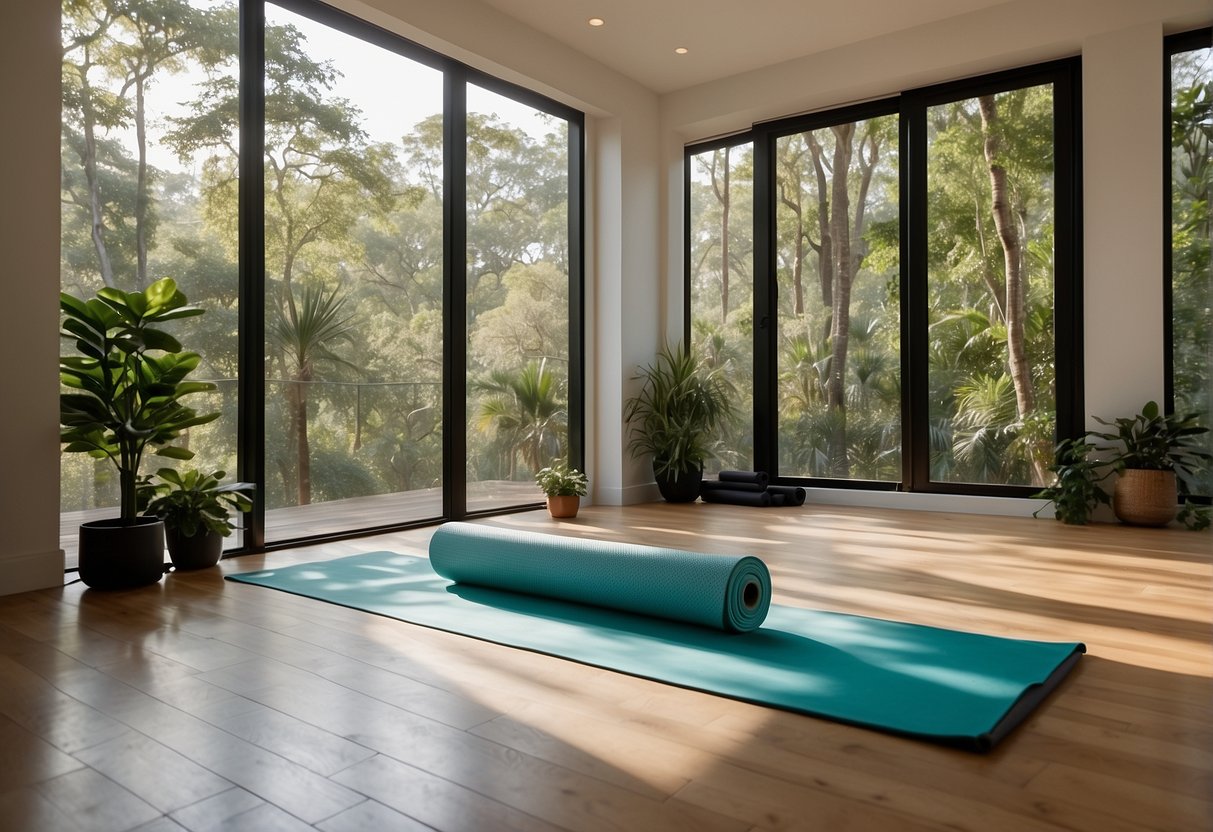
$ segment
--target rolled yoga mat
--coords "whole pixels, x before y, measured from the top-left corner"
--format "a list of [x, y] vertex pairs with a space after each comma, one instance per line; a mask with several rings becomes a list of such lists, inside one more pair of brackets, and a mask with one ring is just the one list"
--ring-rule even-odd
[[766, 490], [755, 492], [724, 489], [716, 490], [702, 490], [700, 495], [705, 503], [713, 503], [744, 506], [765, 507], [772, 505], [772, 495]]
[[806, 498], [806, 491], [803, 487], [771, 485], [767, 487], [767, 492], [771, 494], [773, 498], [777, 495], [783, 498], [783, 505], [798, 506], [804, 505]]
[[769, 475], [765, 472], [723, 470], [717, 476], [721, 482], [733, 482], [756, 483], [765, 487], [769, 482]]
[[748, 632], [759, 628], [768, 613], [771, 593], [770, 575], [764, 562], [750, 555], [716, 555], [614, 542], [572, 539], [560, 536], [528, 533], [468, 523], [446, 523], [432, 535], [429, 550], [430, 564], [437, 574], [459, 584], [511, 591], [721, 629], [730, 632]]

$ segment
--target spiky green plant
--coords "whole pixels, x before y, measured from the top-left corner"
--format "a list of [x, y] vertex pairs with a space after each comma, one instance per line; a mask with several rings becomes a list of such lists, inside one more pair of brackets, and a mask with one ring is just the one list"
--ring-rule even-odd
[[712, 441], [716, 430], [734, 416], [734, 407], [730, 396], [732, 391], [720, 368], [709, 369], [681, 344], [672, 347], [667, 344], [660, 350], [654, 363], [641, 367], [636, 378], [642, 381], [641, 391], [625, 403], [624, 417], [630, 426], [629, 451], [636, 457], [652, 455], [654, 474], [659, 476], [697, 469], [712, 452]]

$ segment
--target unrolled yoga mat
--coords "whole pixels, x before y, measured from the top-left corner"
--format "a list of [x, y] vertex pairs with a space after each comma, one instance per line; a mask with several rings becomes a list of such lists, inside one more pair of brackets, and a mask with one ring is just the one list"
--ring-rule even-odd
[[[747, 634], [733, 634], [711, 628], [530, 595], [454, 583], [435, 574], [428, 559], [381, 551], [337, 559], [226, 576], [231, 580], [265, 586], [430, 627], [746, 701], [976, 750], [988, 750], [1020, 722], [1071, 669], [1084, 649], [1081, 644], [1015, 640], [773, 604], [762, 627]], [[578, 551], [585, 541], [566, 539], [569, 570], [584, 568]]]

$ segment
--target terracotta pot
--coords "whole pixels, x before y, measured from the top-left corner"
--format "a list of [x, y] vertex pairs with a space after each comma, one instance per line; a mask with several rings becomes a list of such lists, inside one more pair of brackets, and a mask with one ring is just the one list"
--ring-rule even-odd
[[1118, 519], [1129, 524], [1145, 526], [1162, 526], [1172, 521], [1177, 514], [1178, 502], [1176, 479], [1173, 471], [1126, 469], [1120, 475], [1114, 487], [1113, 509]]
[[576, 517], [579, 509], [580, 497], [576, 495], [569, 495], [565, 496], [547, 496], [547, 507], [550, 514], [553, 518], [571, 518]]

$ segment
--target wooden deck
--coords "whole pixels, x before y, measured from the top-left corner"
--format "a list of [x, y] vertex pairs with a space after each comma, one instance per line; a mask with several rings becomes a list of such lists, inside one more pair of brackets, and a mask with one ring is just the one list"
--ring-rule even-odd
[[1024, 638], [1085, 641], [1089, 651], [1065, 683], [1000, 747], [983, 756], [716, 697], [222, 579], [222, 574], [380, 549], [425, 554], [431, 528], [233, 559], [199, 573], [170, 574], [158, 585], [124, 593], [96, 593], [75, 585], [0, 598], [0, 830], [128, 830], [588, 830], [952, 832], [1199, 832], [1213, 828], [1212, 535], [1103, 525], [1074, 528], [1046, 520], [820, 507], [760, 510], [727, 506], [655, 504], [637, 507], [590, 507], [573, 521], [553, 521], [540, 511], [494, 518], [491, 525], [574, 536], [760, 555], [771, 567], [776, 602]]
[[[346, 499], [266, 510], [266, 541], [271, 542], [325, 535], [434, 519], [442, 517], [442, 493], [440, 487], [398, 493]], [[485, 481], [468, 484], [467, 498], [469, 511], [482, 511], [540, 502], [544, 499], [533, 482]], [[65, 553], [66, 568], [73, 569], [78, 565], [78, 530], [81, 523], [117, 516], [115, 507], [61, 513], [60, 540]], [[229, 540], [229, 547], [238, 547], [239, 539], [237, 531]]]

